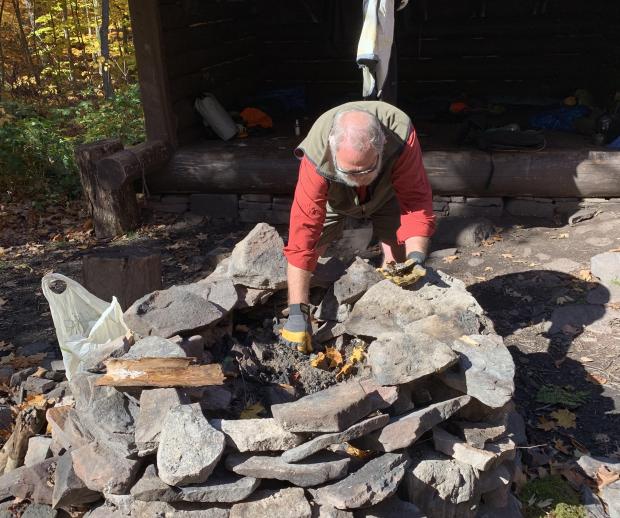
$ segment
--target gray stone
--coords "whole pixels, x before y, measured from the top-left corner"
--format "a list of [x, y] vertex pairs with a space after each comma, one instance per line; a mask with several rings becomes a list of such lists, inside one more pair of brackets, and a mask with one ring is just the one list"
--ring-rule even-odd
[[354, 445], [360, 448], [378, 451], [392, 451], [408, 447], [420, 438], [423, 434], [448, 418], [469, 403], [471, 399], [469, 396], [461, 396], [449, 400], [436, 403], [404, 415], [391, 419], [390, 423], [381, 430], [370, 434], [354, 441]]
[[458, 250], [457, 248], [445, 248], [437, 250], [436, 250], [432, 252], [429, 254], [429, 258], [436, 259], [440, 259], [445, 257], [452, 256], [457, 254]]
[[514, 458], [516, 445], [509, 438], [501, 443], [492, 443], [487, 445], [485, 449], [477, 448], [468, 444], [457, 437], [447, 432], [440, 427], [435, 427], [433, 431], [433, 439], [435, 449], [461, 462], [468, 464], [481, 471], [486, 471], [490, 469], [510, 457]]
[[78, 373], [72, 377], [70, 387], [76, 402], [76, 409], [79, 414], [79, 420], [91, 435], [103, 442], [117, 442], [131, 448], [134, 442], [135, 422], [139, 412], [139, 408], [135, 401], [113, 387], [97, 386], [96, 381], [101, 376], [97, 375]]
[[554, 215], [554, 205], [550, 203], [544, 203], [522, 199], [508, 199], [505, 204], [505, 210], [510, 214], [516, 216], [520, 216], [537, 217], [551, 219]]
[[228, 469], [238, 474], [251, 477], [289, 481], [293, 484], [300, 487], [310, 487], [325, 483], [330, 480], [339, 479], [346, 475], [350, 461], [349, 457], [344, 457], [328, 452], [321, 452], [308, 458], [302, 463], [290, 464], [283, 461], [281, 457], [252, 455], [247, 453], [232, 453], [225, 459], [225, 464]]
[[25, 466], [20, 467], [0, 476], [0, 501], [13, 497], [21, 499], [28, 499], [35, 503], [52, 505], [52, 495], [53, 485], [49, 482], [53, 480], [56, 467], [59, 457], [52, 457], [38, 464], [29, 467]]
[[580, 269], [580, 264], [567, 258], [557, 258], [552, 261], [547, 263], [541, 267], [546, 270], [557, 271], [564, 273], [568, 273], [573, 272]]
[[573, 214], [568, 218], [568, 222], [571, 227], [578, 223], [584, 221], [594, 218], [598, 214], [598, 210], [594, 208], [584, 208], [579, 210]]
[[223, 278], [210, 280], [206, 278], [199, 281], [184, 286], [193, 293], [212, 303], [226, 314], [227, 314], [237, 305], [239, 298], [236, 288], [232, 281], [228, 278]]
[[587, 455], [581, 455], [577, 462], [586, 475], [592, 478], [596, 478], [596, 474], [601, 467], [604, 467], [610, 471], [620, 473], [620, 463], [619, 461], [604, 457], [594, 457]]
[[[474, 218], [455, 217], [451, 216], [445, 218], [441, 218], [437, 223], [437, 229], [433, 238], [434, 245], [450, 247], [450, 246], [463, 247], [480, 245], [483, 241], [490, 238], [495, 233], [493, 223], [487, 219], [478, 217]], [[450, 211], [452, 211], [452, 204], [450, 204]]]
[[476, 518], [495, 518], [499, 517], [504, 518], [523, 518], [522, 506], [518, 499], [508, 492], [506, 505], [500, 508], [487, 504], [482, 504], [479, 508]]
[[320, 327], [313, 337], [317, 342], [322, 343], [326, 342], [344, 334], [345, 332], [345, 327], [343, 323], [339, 322], [331, 321], [327, 321]]
[[383, 280], [383, 276], [377, 272], [373, 266], [357, 256], [355, 260], [347, 269], [345, 275], [335, 282], [333, 290], [334, 295], [339, 304], [354, 303], [373, 285]]
[[124, 314], [124, 318], [127, 325], [131, 330], [143, 336], [155, 335], [167, 338], [178, 334], [182, 334], [203, 329], [215, 323], [224, 317], [228, 312], [215, 303], [207, 300], [187, 286], [173, 286], [165, 290], [158, 290], [139, 299], [131, 305]]
[[123, 357], [125, 359], [138, 359], [147, 357], [160, 358], [188, 357], [186, 351], [178, 344], [168, 339], [157, 336], [148, 336], [135, 343]]
[[137, 419], [135, 435], [135, 440], [139, 456], [145, 456], [156, 452], [159, 442], [163, 421], [169, 410], [183, 404], [189, 403], [189, 399], [182, 391], [172, 388], [162, 388], [160, 389], [153, 389], [143, 390], [140, 397], [140, 411]]
[[73, 467], [73, 460], [71, 454], [64, 454], [58, 461], [55, 474], [52, 498], [52, 506], [55, 508], [68, 508], [72, 506], [80, 506], [84, 504], [95, 502], [101, 498], [101, 494], [88, 488], [84, 482], [77, 475]]
[[415, 336], [419, 333], [423, 333], [448, 343], [452, 340], [456, 339], [464, 335], [478, 334], [481, 326], [476, 314], [467, 312], [457, 315], [462, 318], [455, 318], [455, 315], [435, 314], [416, 321], [404, 327], [404, 332], [411, 336]]
[[276, 230], [266, 223], [259, 223], [245, 238], [236, 245], [230, 257], [228, 274], [235, 284], [258, 289], [270, 289], [274, 290], [286, 287], [286, 260], [283, 254], [284, 243]]
[[359, 518], [427, 518], [414, 503], [404, 501], [395, 496], [393, 496], [370, 508], [362, 510], [359, 514]]
[[397, 385], [411, 382], [428, 375], [442, 372], [456, 363], [458, 358], [448, 345], [423, 333], [412, 335], [401, 333], [386, 333], [378, 337], [370, 346], [368, 352], [368, 363], [377, 382], [383, 385]]
[[127, 516], [131, 515], [131, 511], [135, 500], [130, 494], [121, 495], [106, 493], [104, 493], [104, 497], [107, 504], [111, 504], [118, 511], [124, 515]]
[[606, 237], [592, 237], [585, 240], [586, 244], [590, 245], [594, 247], [608, 247], [612, 246], [614, 242], [612, 238]]
[[607, 252], [593, 256], [591, 259], [591, 270], [593, 275], [600, 279], [601, 284], [609, 290], [610, 294], [609, 302], [616, 302], [620, 301], [620, 252]]
[[271, 418], [263, 419], [246, 419], [230, 420], [216, 419], [210, 420], [210, 424], [225, 435], [227, 445], [241, 452], [281, 451], [291, 449], [305, 441], [305, 435], [292, 433], [282, 428], [275, 419]]
[[216, 410], [224, 410], [229, 409], [232, 398], [231, 389], [226, 386], [212, 386], [205, 390], [200, 401], [200, 403], [203, 409], [215, 411]]
[[329, 505], [318, 505], [316, 502], [312, 501], [312, 518], [354, 518], [354, 514], [349, 511], [341, 510]]
[[479, 257], [475, 257], [470, 259], [469, 259], [467, 263], [469, 266], [476, 267], [481, 265], [484, 264], [485, 260]]
[[376, 395], [376, 391], [365, 390], [359, 381], [353, 380], [345, 383], [341, 383], [302, 398], [294, 402], [272, 405], [271, 409], [273, 416], [284, 429], [293, 432], [337, 432], [342, 431], [380, 407], [380, 402]]
[[210, 217], [212, 219], [236, 219], [237, 215], [238, 201], [238, 196], [235, 194], [219, 194], [192, 194], [190, 197], [190, 210], [192, 213]]
[[441, 454], [425, 449], [406, 471], [403, 484], [408, 500], [414, 503], [431, 518], [473, 518], [476, 513], [476, 507], [480, 499], [477, 471], [471, 466], [446, 457]]
[[345, 328], [348, 334], [376, 337], [384, 333], [401, 331], [407, 324], [428, 316], [433, 312], [430, 305], [420, 300], [414, 292], [405, 290], [386, 279], [376, 284], [369, 289], [356, 304], [345, 324]]
[[[137, 500], [132, 504], [131, 517], [135, 518], [228, 518], [230, 514], [229, 507], [225, 505], [203, 504], [191, 504], [177, 503], [173, 504], [164, 502], [148, 502]], [[102, 514], [101, 518], [108, 518]]]
[[476, 423], [465, 421], [453, 421], [452, 426], [458, 430], [460, 436], [462, 436], [467, 443], [476, 448], [483, 448], [487, 442], [496, 440], [504, 436], [507, 432], [507, 428], [504, 424], [495, 425], [488, 423]]
[[53, 407], [47, 410], [46, 415], [46, 419], [51, 430], [52, 440], [57, 443], [66, 450], [75, 449], [92, 442], [94, 438], [80, 419], [78, 412], [74, 408], [67, 406], [62, 406], [58, 407]]
[[311, 518], [312, 513], [310, 505], [305, 497], [303, 489], [299, 488], [286, 488], [278, 491], [265, 491], [257, 492], [251, 500], [233, 505], [230, 511], [230, 518]]
[[205, 482], [213, 471], [223, 453], [225, 445], [225, 439], [224, 434], [214, 429], [208, 422], [203, 414], [199, 404], [193, 404], [172, 408], [164, 418], [157, 455], [157, 465], [160, 478], [169, 485], [179, 485]]
[[256, 289], [238, 285], [236, 288], [239, 300], [236, 307], [239, 309], [249, 308], [264, 304], [271, 296], [275, 290]]
[[21, 515], [21, 518], [56, 518], [58, 512], [51, 507], [47, 505], [37, 504], [31, 504], [26, 507]]
[[282, 460], [289, 463], [299, 461], [333, 444], [338, 444], [358, 438], [384, 426], [389, 420], [389, 415], [379, 415], [360, 422], [353, 425], [345, 431], [336, 433], [319, 435], [313, 439], [292, 449], [285, 451], [282, 455]]
[[42, 462], [51, 455], [50, 447], [52, 440], [52, 438], [44, 436], [34, 436], [29, 439], [28, 444], [28, 448], [24, 460], [24, 466], [30, 466]]
[[157, 475], [155, 465], [149, 465], [141, 479], [131, 488], [131, 494], [136, 500], [172, 502], [232, 503], [244, 500], [259, 486], [260, 480], [250, 477], [241, 477], [225, 472], [221, 473], [217, 472], [212, 475], [209, 480], [201, 484], [190, 485], [182, 487], [175, 487], [165, 484]]
[[452, 348], [459, 356], [460, 371], [456, 373], [451, 371], [444, 372], [440, 376], [443, 382], [455, 389], [470, 395], [489, 407], [495, 408], [502, 407], [511, 399], [514, 392], [514, 375], [515, 369], [513, 360], [509, 352], [498, 335], [472, 335], [464, 339], [453, 340]]
[[124, 457], [123, 453], [116, 448], [94, 442], [67, 453], [71, 457], [75, 473], [90, 490], [115, 494], [124, 494], [130, 489], [137, 475], [141, 465], [141, 461]]
[[404, 475], [409, 460], [405, 454], [397, 454], [387, 453], [368, 462], [358, 470], [342, 480], [333, 484], [321, 487], [315, 492], [315, 500], [322, 504], [327, 504], [340, 509], [354, 509], [372, 506], [393, 495], [396, 491]]
[[11, 375], [10, 382], [10, 387], [19, 387], [30, 375], [37, 371], [37, 367], [29, 367], [24, 369], [19, 370]]
[[350, 311], [350, 304], [339, 304], [334, 294], [334, 288], [330, 287], [325, 294], [323, 299], [317, 308], [314, 317], [320, 321], [329, 321], [344, 322], [349, 317]]
[[51, 390], [56, 386], [56, 382], [42, 378], [33, 376], [29, 376], [22, 385], [23, 389], [29, 393], [38, 394], [43, 394]]

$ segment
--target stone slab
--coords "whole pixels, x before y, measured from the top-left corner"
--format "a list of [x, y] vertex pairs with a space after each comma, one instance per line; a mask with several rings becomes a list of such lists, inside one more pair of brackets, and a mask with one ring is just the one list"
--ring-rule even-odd
[[148, 389], [143, 390], [140, 396], [140, 410], [136, 424], [135, 439], [139, 457], [155, 453], [159, 444], [160, 435], [164, 419], [169, 410], [176, 407], [189, 402], [187, 396], [180, 390], [172, 388], [162, 388], [160, 389]]
[[263, 419], [242, 419], [234, 420], [214, 419], [210, 420], [210, 424], [225, 435], [227, 445], [241, 452], [281, 451], [296, 447], [305, 441], [305, 435], [290, 432], [282, 428], [275, 419], [271, 418]]
[[299, 488], [287, 488], [277, 491], [259, 491], [251, 501], [240, 503], [233, 505], [230, 511], [230, 518], [311, 518], [312, 512], [310, 505], [305, 497], [303, 489]]

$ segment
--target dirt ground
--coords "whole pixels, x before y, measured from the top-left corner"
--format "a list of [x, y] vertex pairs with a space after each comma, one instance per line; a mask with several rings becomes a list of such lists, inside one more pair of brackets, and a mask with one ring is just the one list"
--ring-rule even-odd
[[[490, 316], [498, 333], [503, 336], [516, 362], [516, 404], [526, 422], [530, 447], [525, 449], [528, 465], [542, 465], [572, 457], [575, 449], [610, 456], [620, 456], [620, 305], [606, 304], [598, 314], [585, 314], [581, 309], [587, 293], [598, 284], [589, 275], [590, 259], [593, 255], [620, 247], [620, 214], [604, 213], [573, 227], [540, 220], [497, 220], [495, 235], [482, 245], [440, 251], [429, 260], [429, 264], [463, 280]], [[141, 247], [159, 251], [162, 255], [164, 286], [194, 281], [207, 275], [214, 267], [219, 253], [231, 249], [251, 227], [225, 222], [211, 222], [198, 218], [167, 215], [153, 216], [141, 230], [111, 242], [99, 243], [93, 238], [83, 209], [73, 206], [52, 213], [34, 214], [27, 208], [3, 207], [5, 218], [0, 234], [0, 365], [13, 344], [17, 355], [28, 355], [31, 351], [57, 348], [51, 315], [40, 285], [41, 277], [52, 270], [81, 281], [81, 261], [83, 256], [104, 247]], [[554, 309], [575, 305], [573, 312], [554, 322]]]

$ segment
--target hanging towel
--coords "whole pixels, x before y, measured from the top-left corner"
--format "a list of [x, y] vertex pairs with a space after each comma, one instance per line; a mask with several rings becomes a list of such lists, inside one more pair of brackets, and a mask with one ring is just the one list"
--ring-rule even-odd
[[379, 98], [387, 75], [394, 32], [394, 0], [364, 0], [363, 7], [364, 20], [357, 51], [357, 63], [362, 70], [363, 78], [363, 98]]

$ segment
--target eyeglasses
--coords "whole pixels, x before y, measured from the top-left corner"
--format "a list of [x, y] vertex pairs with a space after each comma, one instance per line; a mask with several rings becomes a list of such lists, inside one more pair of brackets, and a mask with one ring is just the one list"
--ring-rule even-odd
[[372, 167], [364, 170], [358, 171], [348, 171], [340, 168], [337, 163], [336, 159], [334, 157], [334, 165], [335, 169], [338, 173], [350, 176], [359, 176], [369, 174], [375, 171], [379, 164], [380, 158], [378, 154], [377, 157]]

